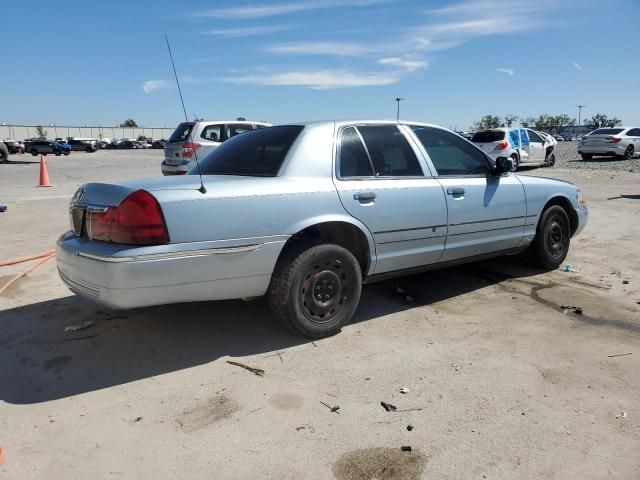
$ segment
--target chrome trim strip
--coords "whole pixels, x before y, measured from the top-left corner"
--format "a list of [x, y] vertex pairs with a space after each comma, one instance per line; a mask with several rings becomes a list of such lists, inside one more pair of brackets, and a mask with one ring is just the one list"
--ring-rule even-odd
[[261, 244], [249, 245], [236, 247], [193, 250], [182, 252], [167, 253], [143, 255], [123, 257], [104, 256], [85, 252], [78, 251], [77, 255], [83, 257], [110, 263], [121, 263], [142, 261], [161, 260], [185, 258], [209, 256], [209, 255], [222, 254], [243, 253], [256, 251], [261, 248]]

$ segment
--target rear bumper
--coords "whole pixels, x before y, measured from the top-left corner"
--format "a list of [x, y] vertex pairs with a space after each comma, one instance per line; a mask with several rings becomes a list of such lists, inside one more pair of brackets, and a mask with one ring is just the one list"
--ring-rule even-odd
[[166, 159], [161, 163], [161, 168], [163, 175], [184, 175], [190, 170], [191, 166], [191, 162], [187, 160], [183, 161], [178, 165], [172, 165], [167, 163]]
[[585, 145], [587, 146], [579, 145], [577, 148], [579, 154], [621, 155], [623, 155], [627, 146], [628, 145], [612, 144], [606, 145], [593, 145], [595, 146]]
[[[201, 245], [190, 244], [193, 250], [184, 250], [184, 244], [179, 245], [180, 251], [175, 251], [176, 245], [136, 248], [128, 247], [126, 251], [95, 253], [95, 242], [78, 238], [69, 232], [58, 239], [56, 252], [58, 271], [61, 278], [72, 292], [111, 308], [125, 309], [172, 303], [232, 299], [260, 296], [266, 292], [276, 260], [285, 242], [286, 238], [274, 237], [274, 241], [233, 246], [220, 246], [216, 248], [205, 248]], [[137, 256], [136, 251], [145, 252]], [[167, 251], [173, 247], [174, 251]]]

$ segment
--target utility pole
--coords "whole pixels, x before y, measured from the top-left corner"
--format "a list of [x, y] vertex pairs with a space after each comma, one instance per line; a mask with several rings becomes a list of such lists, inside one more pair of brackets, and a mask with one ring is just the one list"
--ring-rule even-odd
[[397, 102], [397, 118], [396, 116], [397, 121], [399, 121], [400, 109], [400, 102], [404, 100], [404, 98], [396, 97], [394, 101]]
[[580, 131], [581, 121], [581, 112], [582, 108], [586, 107], [586, 105], [579, 105], [577, 106], [578, 110], [578, 125]]

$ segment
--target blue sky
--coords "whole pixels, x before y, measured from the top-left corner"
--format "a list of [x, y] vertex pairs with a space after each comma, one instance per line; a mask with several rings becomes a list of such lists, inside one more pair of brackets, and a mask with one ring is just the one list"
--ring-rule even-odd
[[35, 0], [3, 3], [4, 70], [0, 76], [0, 123], [113, 125], [132, 117], [142, 126], [173, 126], [183, 118], [163, 35], [170, 37], [189, 115], [220, 120], [239, 116], [278, 123], [300, 120], [343, 118], [394, 118], [396, 97], [403, 97], [401, 117], [464, 129], [484, 114], [532, 116], [544, 113], [577, 115], [576, 105], [584, 104], [583, 116], [600, 112], [621, 118], [625, 124], [640, 124], [640, 0], [487, 0], [483, 1], [337, 0], [261, 0], [226, 2], [137, 0], [102, 2]]

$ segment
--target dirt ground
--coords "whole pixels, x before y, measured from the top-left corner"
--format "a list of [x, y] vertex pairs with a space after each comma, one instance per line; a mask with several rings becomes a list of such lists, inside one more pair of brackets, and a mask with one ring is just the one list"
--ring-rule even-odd
[[[355, 320], [335, 337], [313, 342], [289, 334], [273, 322], [264, 300], [175, 305], [122, 312], [106, 310], [69, 293], [57, 276], [54, 261], [48, 262], [0, 296], [0, 443], [5, 453], [0, 478], [15, 479], [213, 479], [572, 479], [640, 479], [640, 259], [640, 173], [553, 168], [527, 172], [573, 181], [582, 187], [590, 208], [589, 225], [572, 243], [568, 261], [574, 271], [539, 272], [511, 257], [366, 286]], [[158, 152], [82, 152], [63, 159], [48, 158], [52, 189], [36, 189], [37, 164], [0, 165], [0, 204], [9, 206], [0, 216], [0, 262], [53, 248], [56, 237], [68, 228], [66, 205], [75, 188], [84, 181], [153, 176], [160, 172]], [[0, 284], [27, 266], [0, 267]], [[265, 370], [263, 377], [231, 364], [230, 360]], [[65, 327], [88, 321], [94, 324], [78, 332], [65, 332]], [[561, 306], [581, 307], [581, 315]], [[397, 407], [387, 412], [381, 401]]]

